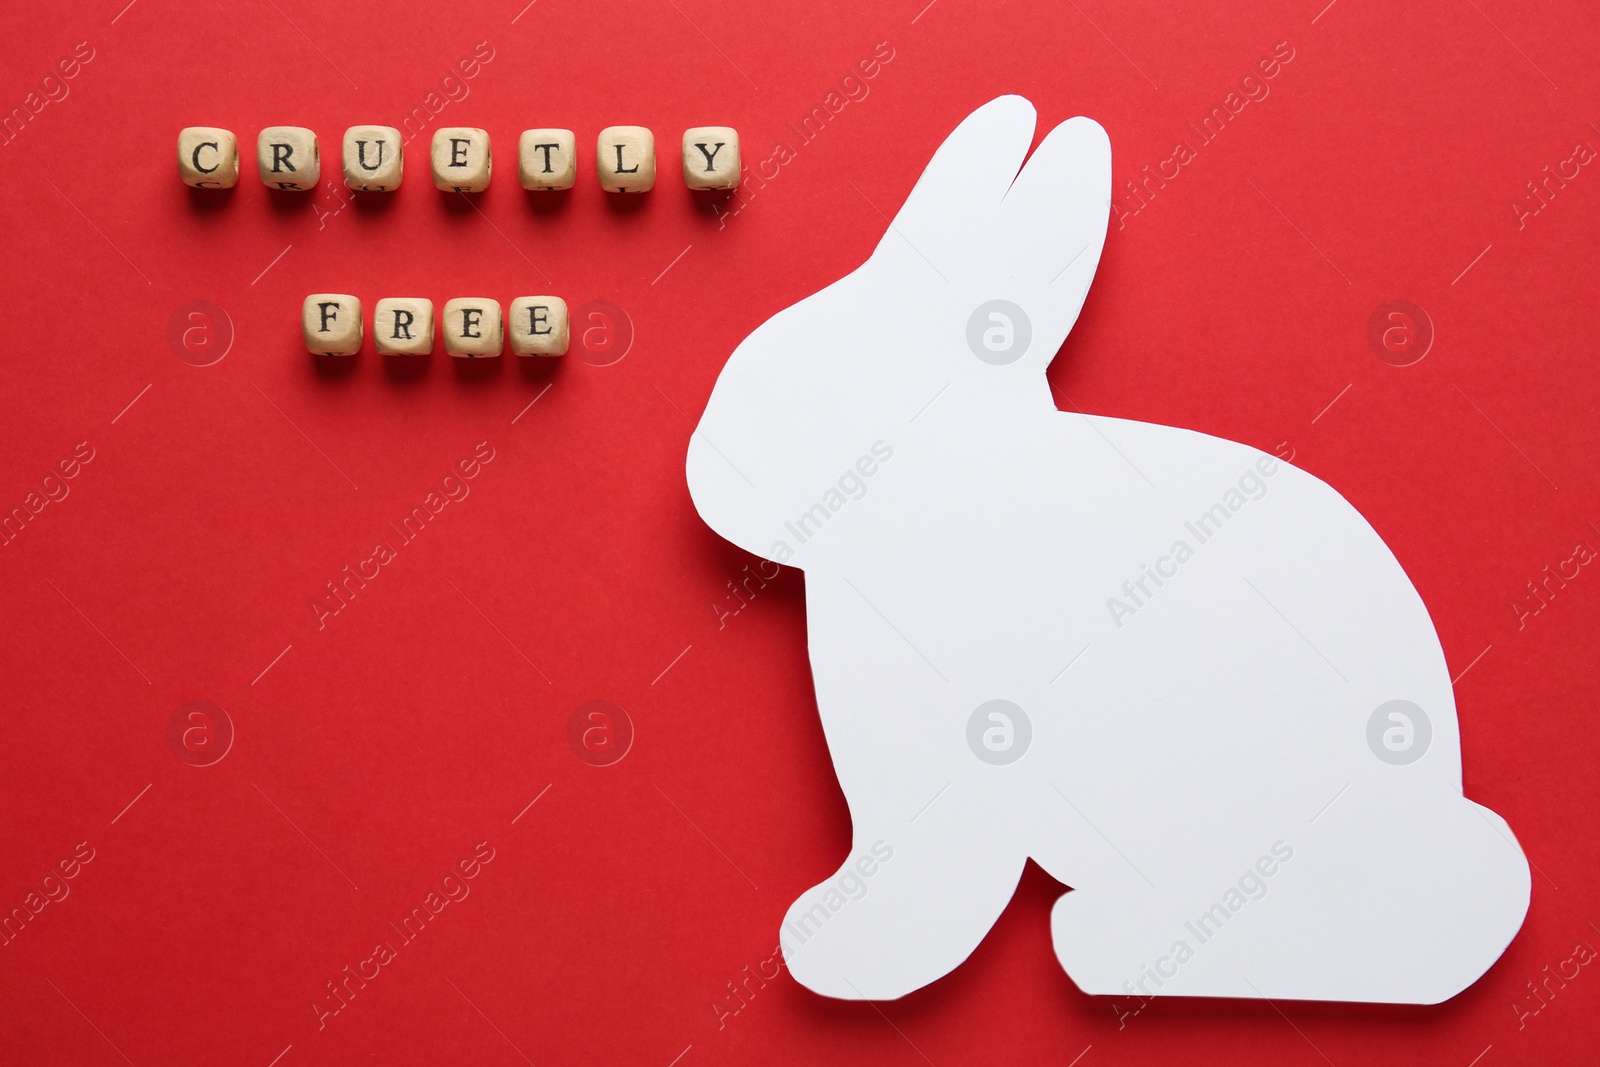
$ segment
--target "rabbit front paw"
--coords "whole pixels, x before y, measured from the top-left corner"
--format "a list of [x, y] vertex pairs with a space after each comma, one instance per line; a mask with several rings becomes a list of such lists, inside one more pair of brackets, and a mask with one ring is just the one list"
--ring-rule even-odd
[[856, 849], [833, 876], [806, 891], [791, 905], [779, 933], [786, 963], [796, 981], [819, 994], [846, 1000], [885, 1000], [899, 998], [949, 973], [967, 957], [992, 926], [1014, 892], [1025, 857], [977, 854], [959, 847], [942, 849], [926, 839], [897, 845], [884, 840]]

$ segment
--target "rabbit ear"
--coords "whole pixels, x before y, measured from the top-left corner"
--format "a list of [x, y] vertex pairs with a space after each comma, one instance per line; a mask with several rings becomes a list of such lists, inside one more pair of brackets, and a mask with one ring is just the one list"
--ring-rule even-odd
[[993, 239], [993, 222], [1032, 142], [1036, 117], [1034, 107], [1023, 97], [1010, 95], [997, 98], [975, 110], [955, 128], [935, 153], [879, 245], [879, 251], [897, 259], [909, 247], [943, 276], [952, 277], [971, 260], [973, 239], [986, 243]]
[[1067, 120], [1053, 129], [1032, 155], [1004, 198], [1001, 221], [1008, 269], [1022, 293], [1027, 293], [1033, 336], [1030, 352], [1048, 365], [1079, 314], [1101, 256], [1108, 226], [1111, 192], [1111, 161], [1109, 137], [1096, 121], [1082, 116]]

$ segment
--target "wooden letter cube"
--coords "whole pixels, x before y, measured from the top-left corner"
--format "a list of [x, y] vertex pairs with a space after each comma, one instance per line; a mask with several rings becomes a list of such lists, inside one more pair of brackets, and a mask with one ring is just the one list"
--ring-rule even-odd
[[378, 300], [373, 318], [373, 330], [375, 347], [379, 353], [401, 355], [425, 355], [432, 352], [434, 329], [432, 301], [421, 298], [385, 298]]
[[487, 131], [477, 128], [447, 127], [437, 130], [433, 137], [431, 153], [432, 172], [436, 186], [443, 191], [480, 192], [487, 188], [490, 180], [492, 165], [490, 141]]
[[356, 355], [360, 350], [363, 337], [362, 309], [358, 297], [341, 294], [311, 294], [304, 299], [302, 319], [303, 333], [308, 351], [315, 355], [346, 356]]
[[496, 300], [482, 298], [454, 298], [444, 305], [442, 326], [446, 351], [452, 356], [468, 358], [487, 357], [500, 357], [503, 346], [503, 329], [500, 306]]
[[690, 189], [705, 190], [721, 190], [737, 188], [741, 175], [741, 160], [738, 134], [733, 128], [709, 126], [688, 129], [683, 136], [683, 168], [685, 181]]
[[403, 175], [403, 151], [400, 131], [393, 127], [373, 125], [359, 125], [347, 128], [342, 141], [342, 160], [345, 184], [352, 189], [366, 191], [393, 191], [400, 186]]
[[519, 356], [561, 356], [567, 353], [569, 345], [569, 321], [567, 305], [562, 298], [550, 296], [526, 296], [515, 298], [510, 305], [509, 335], [512, 351]]
[[575, 185], [576, 165], [575, 138], [571, 129], [531, 129], [522, 132], [519, 141], [519, 176], [522, 187], [530, 191], [571, 189]]
[[197, 188], [234, 188], [239, 175], [239, 159], [237, 139], [231, 131], [219, 128], [203, 127], [188, 127], [181, 130], [178, 139], [177, 154], [180, 177], [187, 185]]
[[625, 193], [644, 193], [653, 187], [656, 169], [654, 137], [649, 129], [636, 126], [615, 126], [604, 129], [599, 136], [597, 148], [597, 167], [602, 188], [608, 192]]
[[310, 129], [288, 126], [276, 126], [263, 129], [258, 138], [258, 170], [262, 181], [270, 187], [283, 190], [312, 190], [320, 179], [320, 158], [316, 134]]

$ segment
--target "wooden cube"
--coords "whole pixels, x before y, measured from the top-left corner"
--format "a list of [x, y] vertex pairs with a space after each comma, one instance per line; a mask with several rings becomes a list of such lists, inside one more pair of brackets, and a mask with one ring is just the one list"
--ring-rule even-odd
[[623, 193], [644, 193], [653, 187], [656, 169], [654, 137], [649, 129], [637, 126], [613, 126], [605, 129], [599, 135], [597, 149], [597, 167], [602, 188], [608, 192]]
[[316, 135], [312, 130], [300, 127], [274, 126], [262, 130], [258, 138], [258, 171], [263, 183], [275, 189], [304, 191], [314, 189], [320, 178], [320, 157]]
[[308, 351], [315, 355], [344, 356], [356, 355], [361, 349], [363, 334], [362, 308], [359, 299], [352, 295], [323, 293], [306, 296], [303, 306], [302, 321], [304, 339]]
[[202, 127], [187, 127], [180, 131], [177, 148], [179, 174], [184, 183], [194, 188], [234, 188], [239, 178], [239, 156], [237, 139], [231, 131], [222, 128]]
[[382, 354], [405, 355], [426, 355], [432, 352], [434, 332], [434, 314], [432, 301], [422, 298], [386, 298], [378, 300], [373, 317], [373, 331], [376, 350]]
[[690, 189], [705, 190], [723, 190], [737, 188], [741, 175], [741, 158], [738, 134], [732, 127], [707, 126], [688, 129], [683, 136], [683, 169], [685, 181]]
[[400, 131], [394, 127], [375, 125], [358, 125], [346, 129], [342, 144], [342, 160], [345, 184], [352, 189], [363, 191], [393, 191], [400, 186], [403, 175], [403, 149]]
[[492, 165], [490, 141], [487, 131], [477, 128], [448, 127], [439, 129], [433, 136], [431, 153], [432, 173], [436, 185], [440, 190], [462, 192], [481, 192], [487, 188], [490, 180]]
[[510, 303], [508, 330], [512, 352], [520, 356], [562, 356], [568, 352], [570, 330], [567, 304], [562, 298], [551, 296], [525, 296], [516, 298]]
[[532, 191], [570, 190], [575, 184], [576, 166], [575, 137], [573, 131], [565, 129], [542, 128], [523, 131], [519, 140], [519, 179], [523, 188]]
[[500, 305], [495, 300], [484, 298], [457, 298], [447, 301], [444, 307], [442, 328], [446, 350], [451, 356], [467, 358], [500, 357], [503, 347], [503, 329]]

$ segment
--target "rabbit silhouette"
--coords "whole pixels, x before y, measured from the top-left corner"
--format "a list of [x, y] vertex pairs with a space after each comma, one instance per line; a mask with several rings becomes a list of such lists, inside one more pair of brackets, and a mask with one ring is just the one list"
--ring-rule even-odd
[[785, 962], [801, 985], [836, 999], [896, 999], [952, 971], [974, 950], [1008, 902], [1029, 857], [1068, 887], [1050, 917], [1055, 954], [1086, 993], [1437, 1003], [1469, 986], [1501, 955], [1527, 914], [1529, 865], [1504, 819], [1464, 797], [1452, 681], [1426, 606], [1386, 544], [1353, 506], [1320, 479], [1248, 446], [1185, 429], [1057, 410], [1044, 372], [1082, 308], [1106, 238], [1111, 180], [1109, 137], [1095, 121], [1077, 116], [1055, 127], [1028, 158], [1036, 117], [1029, 101], [1008, 95], [978, 108], [943, 142], [865, 265], [758, 326], [726, 361], [689, 445], [686, 466], [693, 504], [710, 528], [749, 552], [804, 569], [809, 653], [821, 722], [853, 825], [853, 847], [839, 868], [793, 902], [779, 930]]

